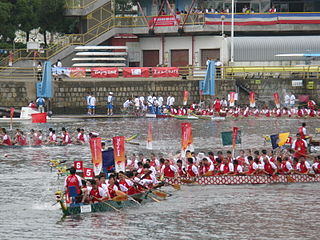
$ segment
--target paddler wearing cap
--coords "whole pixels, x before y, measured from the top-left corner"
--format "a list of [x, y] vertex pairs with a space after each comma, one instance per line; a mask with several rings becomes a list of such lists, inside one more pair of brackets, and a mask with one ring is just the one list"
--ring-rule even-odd
[[109, 92], [109, 95], [107, 97], [107, 102], [106, 106], [107, 110], [107, 115], [111, 115], [109, 116], [113, 115], [113, 92]]

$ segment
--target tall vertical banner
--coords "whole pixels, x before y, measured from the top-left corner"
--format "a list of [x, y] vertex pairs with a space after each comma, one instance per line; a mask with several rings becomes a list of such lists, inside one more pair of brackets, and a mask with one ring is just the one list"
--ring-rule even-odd
[[233, 127], [232, 132], [232, 148], [233, 158], [235, 155], [235, 150], [237, 141], [238, 131], [239, 129], [237, 127]]
[[280, 108], [280, 98], [278, 92], [276, 92], [272, 95], [274, 96], [274, 101], [277, 108]]
[[192, 132], [191, 123], [181, 123], [182, 137], [181, 135], [182, 140], [181, 142], [182, 150], [186, 150], [187, 149], [189, 145], [191, 145], [193, 141], [192, 136]]
[[90, 147], [92, 159], [92, 162], [94, 166], [94, 173], [96, 176], [99, 175], [102, 169], [102, 153], [101, 142], [101, 138], [91, 138], [89, 142], [90, 143]]
[[186, 89], [183, 93], [183, 105], [187, 105], [188, 100], [189, 96], [189, 93]]
[[235, 106], [235, 102], [237, 99], [237, 94], [234, 92], [230, 92], [228, 96], [229, 104], [230, 107], [234, 107]]
[[120, 172], [121, 171], [125, 172], [126, 165], [125, 158], [125, 137], [123, 136], [117, 136], [113, 138], [114, 155], [115, 167], [116, 172]]
[[249, 99], [250, 107], [252, 108], [256, 107], [255, 98], [255, 92], [250, 92], [249, 95]]
[[150, 150], [154, 149], [153, 148], [152, 144], [153, 140], [152, 133], [153, 135], [152, 130], [153, 130], [152, 128], [152, 124], [153, 123], [149, 122], [148, 127], [147, 140], [147, 144], [146, 148]]
[[15, 110], [12, 106], [10, 109], [10, 130], [14, 129], [13, 128], [13, 119]]

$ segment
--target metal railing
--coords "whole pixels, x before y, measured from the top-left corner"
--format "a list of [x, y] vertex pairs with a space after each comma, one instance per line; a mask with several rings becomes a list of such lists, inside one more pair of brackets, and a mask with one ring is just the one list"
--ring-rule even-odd
[[[239, 80], [262, 79], [305, 79], [310, 80], [315, 79], [319, 79], [320, 75], [320, 66], [289, 66], [281, 67], [283, 66], [263, 67], [237, 67], [226, 66], [216, 69], [216, 80]], [[37, 71], [36, 67], [28, 68], [4, 67], [0, 67], [0, 80], [6, 80], [11, 79], [11, 80], [34, 79], [37, 77]], [[178, 66], [179, 76], [174, 79], [195, 80], [204, 80], [207, 67], [205, 66], [185, 66], [181, 67]], [[86, 68], [86, 79], [92, 79], [90, 74], [91, 72], [90, 68]], [[149, 78], [135, 78], [138, 79], [148, 79], [152, 78], [152, 67], [149, 67]], [[119, 78], [124, 78], [123, 73], [123, 68], [118, 68], [119, 72]], [[66, 78], [64, 75], [64, 78], [72, 80], [72, 78]]]
[[91, 4], [98, 1], [99, 0], [65, 0], [65, 8], [70, 9], [82, 9], [87, 7]]

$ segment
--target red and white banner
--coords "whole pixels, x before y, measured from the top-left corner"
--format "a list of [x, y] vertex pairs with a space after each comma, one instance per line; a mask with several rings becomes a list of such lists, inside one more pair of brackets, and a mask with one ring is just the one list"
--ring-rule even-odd
[[114, 155], [115, 167], [116, 172], [125, 171], [126, 164], [125, 153], [125, 137], [123, 136], [117, 136], [113, 138]]
[[179, 24], [179, 19], [176, 18], [176, 16], [156, 16], [158, 17], [153, 17], [149, 22], [149, 26], [153, 26], [151, 25], [158, 26], [174, 26]]
[[140, 67], [142, 68], [136, 67], [125, 67], [127, 68], [123, 68], [123, 75], [125, 78], [140, 77], [149, 77], [149, 68], [147, 67]]
[[91, 68], [91, 77], [94, 78], [117, 78], [119, 75], [118, 68], [115, 67], [111, 68], [100, 67], [98, 68]]
[[70, 74], [69, 77], [72, 78], [85, 78], [86, 76], [86, 68], [74, 67], [76, 68], [69, 68], [70, 72], [68, 73]]
[[179, 69], [176, 67], [153, 67], [152, 70], [152, 77], [158, 78], [161, 77], [179, 77]]
[[235, 92], [230, 92], [228, 96], [229, 104], [230, 107], [234, 107], [235, 106], [235, 102], [238, 98], [237, 93]]
[[74, 161], [74, 168], [75, 168], [77, 172], [83, 172], [83, 161]]
[[189, 145], [192, 144], [193, 141], [192, 136], [192, 132], [191, 123], [181, 123], [181, 128], [182, 132], [181, 139], [182, 150], [186, 150]]
[[153, 142], [152, 133], [152, 129], [153, 131], [152, 127], [152, 123], [150, 122], [149, 121], [148, 127], [147, 140], [147, 144], [146, 148], [150, 150], [152, 150], [152, 140]]
[[188, 100], [189, 96], [190, 95], [188, 91], [185, 90], [183, 93], [183, 105], [187, 105]]
[[280, 108], [280, 98], [278, 93], [276, 91], [273, 95], [274, 97], [274, 101], [277, 108]]
[[83, 168], [83, 177], [86, 179], [92, 179], [94, 175], [93, 173], [93, 169], [91, 168]]
[[249, 95], [249, 99], [250, 107], [252, 107], [252, 108], [256, 106], [255, 101], [255, 92], [250, 92]]
[[239, 129], [237, 127], [233, 127], [232, 134], [232, 148], [235, 149], [236, 143], [238, 132]]
[[102, 155], [101, 142], [101, 138], [92, 138], [89, 140], [90, 146], [92, 159], [92, 163], [95, 164], [101, 164], [102, 162]]
[[14, 116], [15, 108], [11, 107], [10, 110], [10, 118], [13, 118]]

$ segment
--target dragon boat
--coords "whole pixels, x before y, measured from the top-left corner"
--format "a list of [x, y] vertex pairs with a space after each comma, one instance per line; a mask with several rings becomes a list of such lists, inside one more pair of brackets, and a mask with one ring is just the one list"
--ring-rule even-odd
[[191, 178], [184, 177], [178, 178], [166, 178], [163, 180], [167, 183], [171, 184], [192, 185], [228, 185], [251, 184], [268, 184], [291, 183], [305, 183], [320, 182], [320, 174], [294, 174], [290, 175], [276, 175], [272, 176], [264, 175], [256, 175], [248, 176], [250, 175], [237, 176], [233, 175], [219, 176], [206, 176]]
[[62, 193], [59, 191], [55, 193], [57, 202], [60, 204], [62, 212], [64, 216], [68, 216], [73, 215], [85, 213], [103, 212], [114, 211], [119, 211], [124, 208], [128, 208], [138, 206], [150, 202], [159, 202], [160, 200], [158, 196], [151, 191], [148, 191], [144, 193], [140, 193], [129, 196], [125, 196], [128, 198], [117, 200], [109, 200], [101, 202], [90, 204], [67, 204], [63, 198]]

